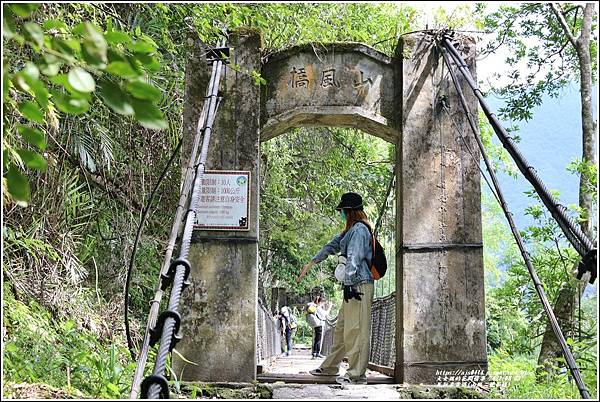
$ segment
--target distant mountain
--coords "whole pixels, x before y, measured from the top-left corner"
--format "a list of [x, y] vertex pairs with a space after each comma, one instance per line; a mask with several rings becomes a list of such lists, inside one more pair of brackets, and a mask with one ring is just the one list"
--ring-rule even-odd
[[[568, 172], [565, 168], [576, 158], [580, 158], [582, 150], [580, 99], [578, 88], [574, 85], [564, 91], [563, 96], [557, 98], [545, 97], [542, 104], [534, 109], [532, 121], [524, 122], [518, 122], [520, 129], [516, 134], [521, 138], [518, 148], [531, 165], [537, 170], [538, 174], [548, 189], [560, 191], [559, 201], [564, 205], [578, 204], [578, 188], [579, 180], [577, 176]], [[521, 230], [533, 223], [533, 218], [524, 214], [525, 208], [535, 202], [523, 193], [534, 188], [527, 182], [519, 171], [517, 180], [503, 173], [499, 173], [498, 178], [509, 208], [513, 214], [517, 227]], [[488, 96], [487, 101], [495, 112], [505, 103], [494, 96]], [[588, 296], [597, 293], [597, 286], [587, 286], [584, 295]], [[597, 116], [597, 87], [593, 92], [594, 115]], [[490, 191], [482, 179], [482, 191]], [[505, 127], [510, 127], [512, 122], [503, 122]], [[485, 166], [482, 162], [482, 168], [485, 172]], [[499, 267], [503, 272], [506, 267]], [[495, 142], [499, 144], [499, 140], [495, 138]]]
[[[563, 205], [578, 204], [578, 177], [565, 169], [576, 158], [581, 157], [582, 148], [581, 129], [580, 95], [576, 84], [566, 89], [561, 97], [557, 98], [545, 97], [542, 104], [534, 109], [532, 121], [524, 122], [515, 122], [520, 128], [517, 134], [521, 139], [518, 146], [524, 156], [537, 171], [540, 177], [548, 189], [560, 191], [560, 201]], [[533, 188], [519, 172], [517, 180], [505, 174], [499, 174], [499, 180], [509, 208], [514, 215], [517, 225], [521, 229], [533, 223], [531, 217], [524, 215], [524, 211], [527, 206], [533, 204], [533, 200], [523, 193]], [[495, 112], [504, 105], [503, 101], [491, 95], [486, 99]], [[593, 100], [597, 105], [597, 91], [594, 89]], [[512, 126], [512, 122], [504, 121], [504, 127]], [[487, 189], [486, 183], [482, 181], [482, 190]], [[598, 110], [594, 110], [596, 117]], [[495, 138], [496, 143], [500, 142]]]

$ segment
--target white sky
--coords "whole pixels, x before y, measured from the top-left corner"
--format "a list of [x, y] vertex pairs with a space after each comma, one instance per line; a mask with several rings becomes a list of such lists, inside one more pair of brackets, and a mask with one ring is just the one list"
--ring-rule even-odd
[[[509, 81], [504, 73], [508, 71], [508, 68], [503, 68], [506, 58], [509, 54], [505, 47], [500, 47], [497, 52], [477, 61], [477, 75], [483, 90], [487, 90], [489, 86], [486, 83], [493, 80], [496, 85], [501, 84], [507, 84]], [[427, 2], [418, 1], [416, 2], [405, 2], [420, 11], [422, 21], [418, 24], [424, 28], [428, 22], [430, 29], [433, 25], [435, 10], [440, 8], [444, 9], [447, 15], [460, 15], [460, 8], [469, 5], [472, 10], [477, 2], [468, 1], [464, 2], [456, 2], [452, 1], [440, 2], [433, 1]], [[502, 5], [508, 5], [517, 6], [525, 1], [521, 2], [507, 1], [482, 1], [478, 3], [486, 3], [487, 7], [486, 12], [492, 12], [498, 9]], [[494, 37], [494, 34], [485, 35], [481, 34], [471, 34], [479, 36], [478, 48], [481, 49], [486, 42]], [[537, 41], [530, 38], [521, 38], [528, 47], [535, 46]], [[522, 72], [528, 71], [523, 60], [522, 66], [518, 69]], [[476, 30], [476, 27], [471, 25], [461, 28], [467, 30]], [[500, 79], [492, 77], [494, 73], [501, 73]], [[572, 2], [572, 4], [584, 4], [587, 2]], [[595, 4], [596, 13], [597, 15], [599, 5]], [[542, 69], [540, 77], [545, 73]], [[550, 63], [547, 68], [553, 67]], [[562, 1], [560, 3], [566, 3]]]
[[[431, 27], [433, 27], [435, 18], [434, 17], [435, 10], [440, 8], [444, 9], [447, 15], [460, 15], [460, 8], [469, 5], [472, 10], [475, 6], [475, 2], [456, 2], [452, 1], [440, 2], [433, 1], [427, 2], [422, 2], [410, 2], [406, 3], [416, 8], [422, 16], [420, 25], [424, 27], [427, 23]], [[478, 81], [487, 82], [491, 79], [494, 72], [500, 72], [498, 66], [504, 65], [504, 60], [509, 54], [502, 46], [495, 54], [489, 55], [483, 59], [478, 60], [477, 65], [477, 73]], [[505, 2], [480, 2], [487, 3], [487, 12], [492, 12], [499, 8], [500, 5], [508, 3]], [[462, 28], [466, 30], [477, 30], [473, 24]], [[486, 41], [487, 36], [481, 35], [482, 39]], [[482, 43], [478, 42], [478, 48], [482, 48]]]

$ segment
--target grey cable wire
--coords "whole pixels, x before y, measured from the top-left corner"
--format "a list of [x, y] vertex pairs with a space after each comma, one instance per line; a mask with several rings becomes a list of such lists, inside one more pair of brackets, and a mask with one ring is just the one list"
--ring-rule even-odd
[[164, 390], [164, 379], [163, 374], [165, 370], [168, 355], [174, 346], [174, 342], [181, 337], [175, 333], [179, 324], [174, 316], [180, 317], [177, 311], [180, 299], [190, 268], [187, 258], [189, 253], [196, 213], [201, 191], [201, 181], [204, 174], [211, 134], [220, 100], [216, 99], [219, 86], [219, 82], [223, 61], [219, 58], [216, 62], [216, 69], [214, 83], [211, 88], [212, 92], [208, 94], [209, 107], [203, 131], [202, 149], [199, 158], [199, 162], [196, 166], [192, 192], [181, 242], [179, 258], [172, 263], [175, 267], [172, 273], [172, 289], [166, 313], [170, 313], [163, 321], [161, 330], [160, 343], [153, 372], [142, 384], [142, 393], [147, 389], [147, 398], [168, 397], [168, 390]]
[[499, 198], [502, 209], [508, 221], [511, 230], [542, 304], [544, 310], [547, 316], [553, 331], [561, 347], [566, 362], [577, 385], [581, 395], [585, 399], [589, 399], [590, 395], [581, 377], [581, 374], [571, 351], [567, 344], [561, 329], [556, 318], [545, 293], [543, 286], [532, 264], [528, 253], [526, 250], [521, 236], [515, 225], [512, 215], [509, 210], [498, 182], [492, 165], [486, 153], [482, 142], [477, 133], [477, 129], [469, 110], [463, 93], [456, 76], [450, 64], [450, 61], [445, 51], [449, 46], [446, 38], [442, 55], [450, 73], [461, 103], [472, 131], [476, 139], [485, 163]]
[[592, 242], [581, 229], [566, 213], [566, 208], [557, 202], [540, 179], [535, 170], [527, 161], [517, 148], [513, 141], [508, 135], [493, 112], [486, 103], [482, 93], [471, 75], [465, 62], [450, 41], [448, 37], [444, 37], [442, 41], [444, 46], [455, 61], [459, 70], [462, 74], [478, 99], [481, 106], [495, 132], [505, 148], [509, 153], [524, 176], [534, 187], [544, 204], [558, 223], [561, 228], [578, 253], [583, 257], [595, 248]]

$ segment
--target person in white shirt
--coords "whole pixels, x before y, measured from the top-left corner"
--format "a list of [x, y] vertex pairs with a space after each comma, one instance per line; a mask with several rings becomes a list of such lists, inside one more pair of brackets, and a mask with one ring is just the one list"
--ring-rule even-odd
[[321, 353], [323, 337], [323, 329], [326, 317], [327, 317], [329, 311], [324, 309], [324, 305], [326, 301], [324, 297], [318, 295], [314, 302], [309, 303], [307, 307], [307, 323], [313, 328], [312, 359], [321, 358], [326, 358]]

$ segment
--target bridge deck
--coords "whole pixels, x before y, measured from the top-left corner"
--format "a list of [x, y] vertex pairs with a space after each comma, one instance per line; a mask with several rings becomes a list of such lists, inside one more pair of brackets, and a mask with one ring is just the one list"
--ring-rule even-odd
[[[263, 362], [262, 373], [257, 376], [258, 382], [279, 382], [305, 384], [335, 384], [335, 377], [319, 377], [311, 375], [308, 371], [319, 367], [324, 359], [311, 359], [311, 354], [309, 349], [298, 347], [292, 350], [292, 354], [288, 357], [280, 356], [269, 362]], [[367, 380], [368, 384], [394, 384], [393, 378], [372, 370], [367, 370]], [[342, 363], [340, 370], [340, 374], [344, 374], [347, 368], [347, 364]]]

